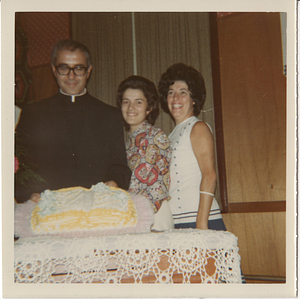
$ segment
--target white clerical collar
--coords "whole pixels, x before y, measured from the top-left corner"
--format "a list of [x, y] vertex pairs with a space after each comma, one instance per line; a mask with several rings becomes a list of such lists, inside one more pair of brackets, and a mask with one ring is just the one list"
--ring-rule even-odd
[[71, 102], [74, 103], [75, 101], [75, 97], [81, 96], [85, 94], [86, 94], [87, 90], [86, 92], [86, 88], [84, 88], [83, 92], [79, 94], [73, 95], [68, 94], [64, 92], [60, 89], [60, 92], [65, 95], [68, 96], [72, 97], [71, 98]]

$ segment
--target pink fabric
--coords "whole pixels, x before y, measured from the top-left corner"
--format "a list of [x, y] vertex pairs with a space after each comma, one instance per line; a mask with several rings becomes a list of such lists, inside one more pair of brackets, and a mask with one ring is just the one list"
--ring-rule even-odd
[[15, 211], [14, 230], [14, 235], [20, 237], [30, 237], [46, 235], [52, 236], [67, 237], [82, 237], [102, 235], [107, 235], [141, 233], [145, 233], [150, 232], [151, 225], [153, 224], [154, 214], [153, 210], [150, 204], [149, 200], [142, 196], [138, 195], [130, 195], [135, 204], [137, 209], [138, 219], [136, 226], [132, 227], [122, 228], [100, 229], [96, 231], [84, 231], [86, 232], [78, 231], [57, 233], [53, 233], [37, 234], [32, 231], [30, 222], [31, 218], [31, 213], [36, 205], [37, 204], [29, 200], [26, 202], [17, 206]]
[[19, 162], [17, 158], [18, 157], [14, 157], [14, 173], [16, 173], [16, 172], [19, 168]]

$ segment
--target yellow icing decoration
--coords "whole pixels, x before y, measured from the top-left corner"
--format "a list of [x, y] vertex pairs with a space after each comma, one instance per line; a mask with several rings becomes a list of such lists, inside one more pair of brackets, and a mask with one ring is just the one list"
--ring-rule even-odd
[[[96, 189], [89, 189], [78, 187], [66, 188], [55, 191], [50, 191], [51, 199], [53, 201], [53, 195], [58, 198], [57, 204], [55, 200], [54, 208], [57, 206], [57, 210], [61, 212], [52, 212], [44, 216], [40, 215], [42, 211], [39, 205], [36, 206], [32, 212], [31, 223], [32, 230], [37, 233], [72, 231], [96, 230], [110, 228], [114, 228], [131, 227], [137, 225], [137, 212], [135, 204], [126, 191], [119, 188], [104, 186], [103, 182], [96, 185]], [[74, 205], [68, 210], [61, 204], [63, 203], [62, 198], [67, 202], [67, 206], [75, 201], [76, 207], [82, 203], [83, 204], [87, 196], [83, 191], [93, 191], [93, 206], [87, 211], [83, 209], [74, 209]], [[118, 199], [123, 208], [118, 209]], [[42, 194], [42, 200], [47, 200], [47, 194], [44, 199]], [[124, 209], [124, 203], [126, 204]], [[101, 202], [103, 199], [104, 203]]]

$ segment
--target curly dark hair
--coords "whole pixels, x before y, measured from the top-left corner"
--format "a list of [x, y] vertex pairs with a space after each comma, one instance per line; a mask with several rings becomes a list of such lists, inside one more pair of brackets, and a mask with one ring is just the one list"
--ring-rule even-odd
[[84, 45], [79, 42], [72, 40], [60, 40], [55, 46], [52, 52], [51, 58], [51, 62], [55, 67], [56, 63], [57, 55], [58, 51], [65, 50], [67, 50], [73, 52], [77, 50], [79, 50], [84, 53], [86, 57], [87, 67], [89, 67], [92, 63], [92, 59], [91, 55], [89, 51]]
[[161, 77], [158, 85], [158, 89], [160, 96], [161, 105], [164, 111], [170, 114], [168, 107], [167, 100], [167, 96], [169, 89], [169, 87], [175, 83], [175, 81], [183, 81], [187, 84], [188, 88], [191, 93], [191, 97], [195, 103], [193, 106], [193, 111], [195, 116], [199, 115], [204, 104], [206, 96], [206, 92], [205, 83], [201, 73], [194, 68], [186, 65], [182, 63], [176, 63], [169, 67], [165, 73]]
[[[159, 114], [159, 99], [157, 91], [154, 83], [147, 79], [141, 76], [132, 75], [121, 82], [118, 88], [117, 93], [117, 104], [120, 109], [122, 105], [123, 97], [124, 92], [128, 89], [137, 89], [142, 91], [144, 95], [147, 100], [147, 111], [151, 110], [145, 119], [153, 126]], [[125, 128], [128, 132], [129, 126], [124, 120]]]

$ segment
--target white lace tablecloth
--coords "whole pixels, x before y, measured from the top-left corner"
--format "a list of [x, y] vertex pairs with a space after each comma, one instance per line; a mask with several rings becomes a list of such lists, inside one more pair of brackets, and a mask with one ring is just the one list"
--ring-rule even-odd
[[183, 229], [157, 233], [105, 236], [81, 238], [42, 237], [28, 238], [22, 238], [15, 242], [15, 250], [14, 254], [15, 266], [14, 276], [16, 283], [39, 283], [72, 282], [89, 283], [93, 282], [104, 283], [204, 283], [241, 283], [240, 256], [238, 252], [237, 237], [229, 232], [206, 230]]

